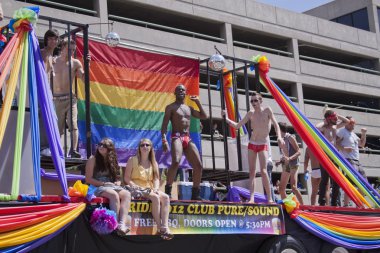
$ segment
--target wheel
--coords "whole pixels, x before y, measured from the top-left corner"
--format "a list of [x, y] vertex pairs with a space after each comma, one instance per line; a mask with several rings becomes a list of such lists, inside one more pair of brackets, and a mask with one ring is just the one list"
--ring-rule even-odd
[[307, 251], [301, 242], [293, 237], [289, 235], [282, 235], [280, 236], [275, 236], [270, 238], [265, 241], [258, 252], [273, 253], [307, 253]]

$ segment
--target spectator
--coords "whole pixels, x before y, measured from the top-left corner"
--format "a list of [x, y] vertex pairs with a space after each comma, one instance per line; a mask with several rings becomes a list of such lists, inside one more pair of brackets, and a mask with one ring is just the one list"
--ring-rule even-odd
[[168, 223], [170, 201], [169, 196], [159, 190], [159, 174], [158, 165], [155, 158], [155, 154], [152, 143], [149, 139], [142, 139], [139, 144], [137, 156], [131, 157], [127, 163], [124, 179], [133, 196], [143, 197], [152, 201], [152, 214], [157, 226], [157, 234], [161, 236], [165, 240], [171, 240], [174, 236], [169, 232]]
[[109, 200], [110, 209], [116, 213], [119, 224], [118, 223], [117, 233], [121, 236], [125, 236], [130, 230], [130, 220], [128, 216], [128, 212], [130, 207], [131, 196], [130, 192], [121, 187], [121, 182], [120, 171], [114, 145], [111, 139], [105, 138], [98, 144], [96, 155], [90, 157], [87, 162], [85, 171], [86, 183], [98, 187], [94, 194], [94, 195], [108, 198]]

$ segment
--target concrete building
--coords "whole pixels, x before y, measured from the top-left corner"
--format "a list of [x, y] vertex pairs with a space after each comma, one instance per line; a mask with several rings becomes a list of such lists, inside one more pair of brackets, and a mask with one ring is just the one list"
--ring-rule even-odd
[[[265, 54], [271, 62], [270, 76], [297, 105], [304, 114], [314, 123], [322, 120], [322, 111], [325, 105], [336, 109], [340, 115], [352, 115], [357, 121], [356, 133], [360, 133], [360, 128], [364, 127], [368, 129], [367, 148], [361, 152], [361, 161], [371, 182], [374, 183], [379, 174], [380, 160], [380, 33], [380, 0], [337, 0], [301, 14], [250, 0], [154, 0], [95, 0], [91, 1], [77, 0], [63, 0], [58, 4], [52, 1], [23, 1], [3, 0], [4, 18], [3, 25], [15, 10], [26, 5], [37, 4], [41, 6], [41, 15], [83, 23], [103, 23], [114, 21], [113, 30], [119, 34], [123, 43], [186, 56], [203, 59], [215, 53], [214, 45], [224, 54], [247, 60], [258, 54]], [[221, 124], [220, 111], [220, 101], [218, 91], [212, 89], [212, 113], [215, 120]], [[205, 168], [212, 168], [210, 142], [206, 136], [203, 141], [203, 159]], [[223, 142], [215, 140], [216, 168], [224, 168]], [[90, 25], [90, 35], [96, 37], [104, 37], [109, 31], [109, 25]], [[271, 105], [279, 121], [288, 121], [272, 98], [266, 96], [264, 103]], [[240, 94], [239, 99], [240, 114], [245, 115], [246, 107], [244, 95]], [[37, 33], [41, 36], [48, 27], [48, 22], [40, 20]], [[201, 89], [201, 101], [208, 107], [207, 90]], [[244, 88], [242, 74], [238, 73], [238, 88]], [[278, 147], [272, 146], [274, 160], [279, 158]], [[63, 32], [67, 27], [59, 24], [52, 24]], [[204, 72], [200, 78], [201, 83], [207, 82]], [[279, 178], [279, 167], [275, 174], [275, 178]], [[205, 131], [212, 128], [205, 123]], [[217, 80], [211, 80], [215, 86]]]

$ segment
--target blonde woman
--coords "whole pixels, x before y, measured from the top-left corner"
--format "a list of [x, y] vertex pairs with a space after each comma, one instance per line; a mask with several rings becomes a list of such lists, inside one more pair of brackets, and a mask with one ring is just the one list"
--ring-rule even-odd
[[169, 207], [170, 203], [169, 196], [159, 190], [159, 174], [158, 165], [155, 158], [155, 153], [150, 139], [141, 139], [139, 145], [137, 155], [129, 159], [127, 163], [124, 178], [128, 189], [130, 190], [133, 197], [143, 197], [150, 200], [152, 203], [152, 214], [157, 226], [157, 234], [161, 236], [165, 240], [171, 240], [174, 236], [169, 231], [168, 225]]

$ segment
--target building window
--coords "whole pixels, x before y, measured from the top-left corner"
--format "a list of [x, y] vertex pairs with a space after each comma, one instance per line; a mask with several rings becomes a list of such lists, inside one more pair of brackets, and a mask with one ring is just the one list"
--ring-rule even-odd
[[[368, 13], [366, 8], [364, 8], [357, 11], [338, 17], [332, 20], [331, 21], [346, 25], [360, 29], [369, 31]], [[378, 8], [378, 12], [379, 14], [379, 10]]]

